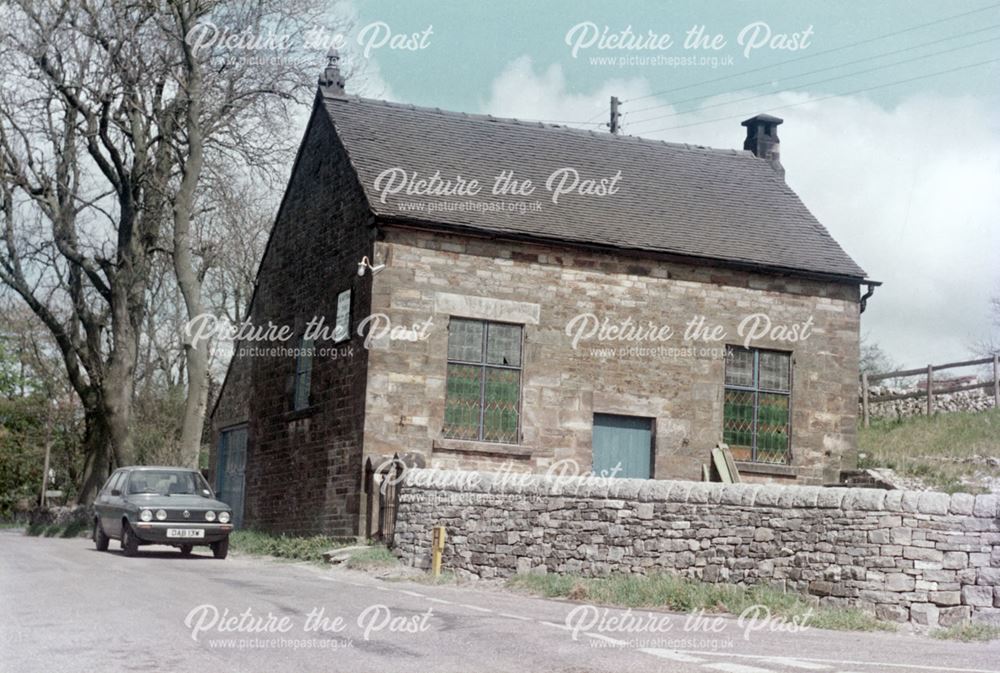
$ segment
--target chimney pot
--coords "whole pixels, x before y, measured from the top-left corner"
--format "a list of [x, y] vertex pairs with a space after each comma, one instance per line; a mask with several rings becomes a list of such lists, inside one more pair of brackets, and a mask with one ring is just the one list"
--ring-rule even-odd
[[743, 147], [758, 157], [767, 160], [780, 175], [784, 177], [784, 169], [780, 162], [780, 141], [777, 134], [777, 126], [783, 123], [782, 119], [771, 115], [759, 114], [740, 123], [748, 130], [746, 136]]

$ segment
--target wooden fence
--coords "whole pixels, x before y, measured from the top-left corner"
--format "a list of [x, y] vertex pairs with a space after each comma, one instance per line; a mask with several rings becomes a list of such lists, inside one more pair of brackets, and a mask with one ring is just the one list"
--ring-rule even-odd
[[[1000, 408], [1000, 355], [995, 354], [990, 358], [948, 363], [941, 365], [929, 365], [925, 368], [910, 369], [872, 375], [865, 373], [861, 375], [861, 397], [863, 424], [868, 428], [870, 421], [869, 404], [899, 400], [926, 397], [927, 416], [934, 412], [934, 395], [948, 394], [961, 391], [992, 388], [995, 407]], [[934, 373], [949, 369], [986, 365], [992, 363], [992, 381], [934, 389]], [[927, 376], [922, 390], [905, 393], [886, 395], [870, 395], [870, 386], [873, 382], [896, 378], [903, 378], [923, 374]]]

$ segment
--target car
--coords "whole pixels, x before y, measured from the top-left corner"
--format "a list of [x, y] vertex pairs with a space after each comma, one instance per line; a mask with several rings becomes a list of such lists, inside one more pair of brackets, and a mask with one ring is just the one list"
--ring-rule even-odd
[[231, 507], [217, 499], [201, 473], [191, 468], [151, 466], [131, 466], [117, 469], [105, 483], [94, 502], [93, 540], [98, 551], [107, 551], [111, 539], [119, 539], [123, 554], [128, 557], [136, 556], [139, 546], [153, 544], [175, 546], [185, 555], [190, 554], [195, 546], [209, 545], [216, 559], [224, 559], [228, 556], [229, 536], [233, 529]]

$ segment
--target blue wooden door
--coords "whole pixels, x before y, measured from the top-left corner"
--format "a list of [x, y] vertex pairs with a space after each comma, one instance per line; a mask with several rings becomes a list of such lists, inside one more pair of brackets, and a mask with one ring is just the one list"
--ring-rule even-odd
[[652, 477], [652, 419], [640, 417], [605, 414], [595, 414], [593, 426], [593, 471], [598, 475], [647, 479]]
[[227, 504], [232, 508], [233, 525], [237, 528], [242, 526], [244, 503], [244, 494], [247, 440], [247, 425], [224, 430], [220, 435], [220, 442], [218, 454], [217, 477], [216, 491], [219, 499]]

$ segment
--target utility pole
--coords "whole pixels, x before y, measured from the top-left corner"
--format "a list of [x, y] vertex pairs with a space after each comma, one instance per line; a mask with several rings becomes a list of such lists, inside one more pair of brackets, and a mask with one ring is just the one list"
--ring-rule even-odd
[[40, 505], [43, 509], [47, 504], [48, 474], [49, 470], [52, 439], [52, 418], [50, 402], [46, 399], [46, 412], [45, 449], [43, 471], [40, 498]]
[[612, 134], [618, 134], [621, 127], [619, 107], [620, 101], [616, 96], [612, 96], [610, 100], [610, 120], [609, 127]]

